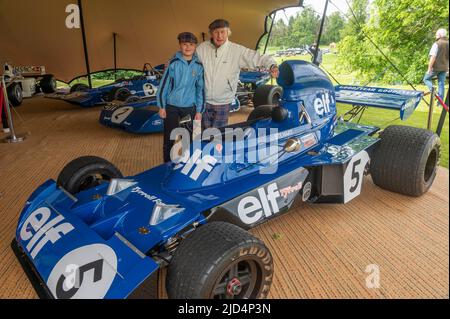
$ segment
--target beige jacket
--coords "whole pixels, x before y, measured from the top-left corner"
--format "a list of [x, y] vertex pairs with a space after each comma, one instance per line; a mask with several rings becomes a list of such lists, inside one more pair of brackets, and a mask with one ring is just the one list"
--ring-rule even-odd
[[218, 48], [210, 41], [206, 41], [197, 46], [197, 54], [204, 67], [206, 103], [215, 105], [228, 104], [232, 103], [235, 98], [241, 68], [251, 68], [262, 67], [269, 68], [273, 65], [276, 65], [276, 61], [269, 55], [262, 55], [255, 51], [238, 44], [228, 41]]

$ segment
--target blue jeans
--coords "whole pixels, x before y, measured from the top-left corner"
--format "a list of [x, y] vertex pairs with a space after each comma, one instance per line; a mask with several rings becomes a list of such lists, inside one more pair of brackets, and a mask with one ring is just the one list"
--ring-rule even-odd
[[438, 72], [433, 71], [431, 74], [427, 72], [424, 77], [423, 81], [429, 89], [431, 92], [432, 86], [433, 88], [432, 78], [436, 76], [437, 76], [438, 80], [438, 95], [443, 99], [444, 99], [445, 87], [446, 71]]

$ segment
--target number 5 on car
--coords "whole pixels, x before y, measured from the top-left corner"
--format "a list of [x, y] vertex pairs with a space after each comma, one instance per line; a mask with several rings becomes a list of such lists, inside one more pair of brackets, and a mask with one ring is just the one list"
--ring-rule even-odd
[[352, 157], [348, 164], [344, 174], [344, 203], [348, 202], [359, 195], [361, 192], [362, 183], [365, 169], [370, 159], [368, 154], [366, 151], [362, 151], [353, 157]]

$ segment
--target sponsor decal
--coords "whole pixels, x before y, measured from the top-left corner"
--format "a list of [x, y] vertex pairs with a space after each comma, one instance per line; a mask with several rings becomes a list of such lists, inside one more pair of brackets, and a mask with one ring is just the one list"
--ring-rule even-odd
[[300, 191], [302, 187], [302, 183], [301, 181], [295, 185], [286, 187], [282, 189], [280, 189], [280, 193], [283, 198], [288, 198], [288, 195], [292, 193]]
[[263, 216], [267, 218], [268, 217], [279, 212], [279, 207], [277, 202], [277, 198], [281, 196], [276, 183], [272, 183], [267, 187], [266, 191], [264, 187], [257, 189], [258, 196], [248, 196], [241, 199], [238, 205], [238, 214], [240, 218], [244, 223], [248, 224], [252, 224], [260, 220]]
[[103, 244], [92, 244], [75, 249], [68, 253], [59, 260], [52, 270], [46, 284], [56, 299], [95, 299], [104, 298], [112, 284], [117, 274], [117, 256], [112, 248]]
[[37, 256], [44, 246], [48, 245], [49, 243], [54, 244], [74, 229], [73, 225], [65, 221], [65, 219], [62, 215], [58, 215], [50, 220], [52, 214], [50, 209], [47, 207], [41, 207], [30, 214], [23, 224], [20, 230], [20, 238], [24, 245], [23, 245], [33, 259]]
[[320, 93], [315, 99], [313, 102], [314, 108], [317, 115], [322, 116], [327, 114], [331, 112], [330, 108], [331, 104], [334, 104], [334, 100], [332, 96], [330, 96], [329, 92], [324, 92], [326, 93]]
[[311, 147], [317, 144], [317, 139], [314, 133], [311, 133], [301, 137], [301, 141], [304, 147], [307, 148]]
[[303, 190], [302, 197], [302, 201], [305, 202], [310, 198], [312, 190], [312, 186], [311, 182], [308, 182], [304, 185]]
[[217, 162], [217, 159], [210, 155], [202, 155], [202, 151], [197, 149], [189, 159], [182, 161], [183, 163], [178, 164], [174, 169], [176, 170], [182, 167], [181, 173], [187, 176], [193, 180], [196, 181], [204, 171], [209, 173], [213, 168]]
[[130, 191], [133, 193], [135, 193], [145, 198], [150, 201], [154, 202], [155, 204], [157, 203], [164, 204], [161, 199], [153, 195], [151, 195], [142, 190], [140, 187], [136, 186]]
[[163, 124], [163, 120], [161, 119], [157, 119], [159, 120], [154, 120], [152, 123], [152, 125], [156, 125], [154, 126], [158, 125], [162, 125]]
[[252, 225], [277, 214], [284, 209], [290, 207], [301, 190], [308, 174], [308, 170], [304, 168], [299, 168], [286, 175], [282, 176], [271, 182], [259, 187], [233, 199], [228, 202], [221, 205], [227, 212], [236, 216], [245, 224]]

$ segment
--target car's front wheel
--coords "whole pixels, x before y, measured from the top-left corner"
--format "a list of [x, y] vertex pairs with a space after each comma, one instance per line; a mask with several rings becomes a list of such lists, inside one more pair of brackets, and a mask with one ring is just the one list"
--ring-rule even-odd
[[113, 178], [122, 178], [122, 173], [111, 163], [103, 158], [92, 156], [82, 156], [68, 163], [63, 169], [59, 175], [57, 181], [57, 185], [60, 186], [72, 194], [76, 194], [80, 192], [97, 186], [104, 182], [108, 182]]
[[241, 228], [232, 224], [223, 222], [211, 222], [199, 228], [183, 241], [175, 252], [172, 260], [169, 266], [166, 284], [167, 291], [169, 298], [184, 299], [247, 299], [266, 298], [272, 282], [273, 270], [273, 260], [270, 252], [263, 242]]

